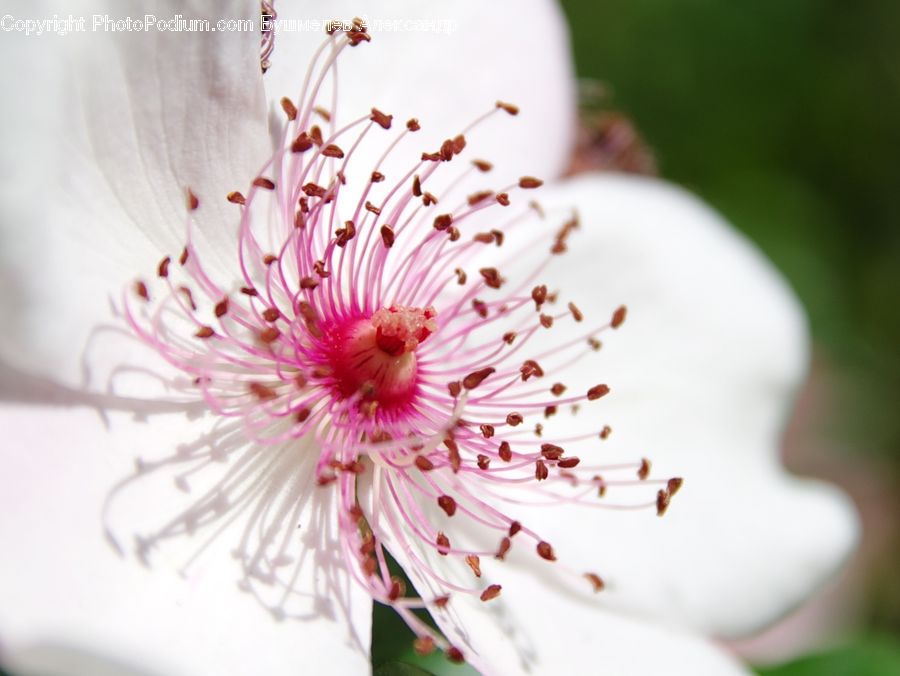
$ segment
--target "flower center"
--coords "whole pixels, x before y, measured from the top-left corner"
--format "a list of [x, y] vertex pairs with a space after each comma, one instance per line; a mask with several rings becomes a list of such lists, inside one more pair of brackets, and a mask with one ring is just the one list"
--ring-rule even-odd
[[358, 395], [366, 402], [375, 402], [381, 410], [390, 410], [405, 406], [411, 401], [416, 389], [417, 360], [415, 352], [419, 344], [428, 338], [436, 329], [436, 312], [432, 306], [425, 309], [393, 305], [375, 312], [371, 317], [352, 321], [334, 331], [332, 348], [328, 357], [338, 395], [343, 399]]

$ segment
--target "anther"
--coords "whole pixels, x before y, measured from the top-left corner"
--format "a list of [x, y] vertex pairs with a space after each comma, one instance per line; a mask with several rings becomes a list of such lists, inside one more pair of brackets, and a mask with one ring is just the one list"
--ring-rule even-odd
[[457, 282], [459, 285], [463, 285], [466, 283], [467, 277], [466, 273], [460, 268], [456, 268], [455, 273], [457, 277]]
[[679, 477], [675, 477], [668, 480], [666, 489], [670, 496], [674, 496], [680, 489], [683, 484], [683, 479]]
[[259, 338], [262, 342], [266, 344], [270, 344], [274, 342], [279, 338], [281, 334], [280, 330], [274, 327], [269, 327], [259, 332]]
[[512, 412], [507, 415], [506, 419], [506, 423], [511, 426], [517, 426], [523, 422], [524, 418], [520, 413], [516, 412]]
[[275, 308], [268, 308], [261, 313], [266, 322], [273, 322], [280, 318], [280, 312]]
[[548, 329], [552, 327], [554, 321], [552, 316], [545, 314], [540, 314], [540, 322], [543, 327]]
[[320, 284], [317, 280], [311, 277], [303, 277], [300, 281], [300, 288], [303, 290], [311, 290], [316, 288]]
[[464, 560], [471, 569], [476, 577], [480, 578], [482, 574], [480, 567], [480, 558], [476, 555], [467, 555]]
[[496, 201], [502, 206], [509, 206], [510, 202], [509, 195], [505, 193], [498, 193], [495, 197]]
[[442, 231], [448, 229], [452, 223], [453, 219], [452, 214], [442, 214], [437, 216], [434, 220], [433, 226], [435, 230]]
[[485, 589], [480, 596], [481, 601], [486, 602], [498, 597], [501, 593], [502, 586], [498, 584], [492, 584]]
[[544, 461], [539, 459], [535, 463], [535, 477], [537, 481], [542, 481], [547, 479], [549, 475], [549, 471]]
[[461, 664], [465, 662], [464, 653], [453, 645], [447, 649], [446, 653], [448, 660], [454, 663]]
[[385, 178], [384, 174], [377, 171], [373, 171], [371, 175], [371, 182], [376, 183], [382, 182]]
[[510, 462], [512, 458], [512, 453], [510, 445], [506, 440], [500, 443], [498, 450], [498, 454], [501, 460], [505, 462]]
[[555, 383], [551, 388], [551, 393], [556, 396], [561, 396], [567, 389], [565, 385], [561, 383]]
[[252, 183], [254, 186], [269, 190], [275, 190], [275, 183], [271, 180], [265, 177], [257, 177]]
[[595, 593], [599, 593], [601, 591], [605, 588], [605, 584], [601, 577], [593, 573], [585, 573], [584, 576], [591, 584]]
[[497, 269], [492, 267], [482, 268], [478, 271], [483, 278], [486, 285], [491, 288], [498, 289], [502, 286], [505, 280], [499, 273]]
[[450, 547], [451, 547], [449, 538], [442, 532], [438, 532], [436, 540], [436, 544], [438, 545], [438, 553], [445, 556], [449, 553]]
[[665, 489], [658, 490], [656, 501], [657, 515], [661, 517], [665, 514], [669, 506], [671, 498], [671, 494]]
[[486, 423], [480, 425], [480, 430], [484, 438], [486, 439], [490, 438], [494, 436], [495, 430], [494, 426]]
[[395, 234], [392, 228], [388, 225], [383, 225], [380, 230], [381, 237], [383, 243], [386, 248], [391, 248], [395, 241]]
[[297, 109], [293, 102], [287, 97], [283, 97], [280, 101], [281, 106], [288, 119], [288, 120], [292, 121], [296, 120], [297, 114]]
[[208, 326], [202, 326], [194, 335], [197, 337], [203, 339], [209, 338], [213, 336], [214, 332], [212, 328]]
[[471, 162], [479, 171], [485, 173], [491, 171], [493, 167], [491, 163], [484, 160], [476, 159]]
[[555, 561], [556, 557], [552, 547], [547, 541], [542, 541], [537, 544], [536, 549], [540, 557], [546, 560], [551, 561]]
[[468, 374], [463, 380], [462, 384], [465, 389], [471, 390], [477, 387], [488, 377], [495, 372], [496, 369], [492, 367], [486, 367]]
[[372, 108], [370, 120], [374, 121], [386, 130], [391, 128], [393, 116], [383, 113], [376, 108]]
[[496, 101], [496, 108], [501, 109], [513, 116], [517, 115], [519, 113], [519, 109], [516, 105], [509, 103], [501, 101]]
[[511, 541], [509, 537], [504, 537], [501, 541], [497, 553], [495, 554], [495, 558], [501, 561], [505, 559], [505, 555], [507, 554], [511, 547]]
[[434, 641], [430, 636], [417, 637], [413, 642], [413, 648], [417, 655], [424, 657], [434, 652], [436, 646]]
[[214, 313], [217, 318], [220, 318], [228, 313], [229, 301], [227, 297], [225, 297], [215, 305]]
[[314, 146], [313, 140], [305, 130], [299, 134], [293, 141], [291, 145], [291, 151], [294, 153], [302, 153], [307, 151]]
[[568, 307], [572, 315], [576, 322], [581, 322], [583, 319], [583, 315], [581, 311], [577, 307], [573, 302], [568, 303]]
[[326, 157], [340, 159], [344, 157], [344, 153], [341, 148], [334, 144], [330, 144], [322, 150], [322, 155]]
[[423, 205], [427, 207], [438, 203], [437, 197], [431, 193], [426, 191], [423, 195], [422, 198]]
[[415, 132], [421, 129], [419, 122], [416, 118], [410, 118], [406, 123], [407, 129], [411, 132]]
[[520, 532], [522, 527], [520, 521], [512, 521], [509, 527], [508, 532], [509, 536], [511, 537], [515, 536], [518, 532]]
[[646, 480], [650, 474], [651, 466], [650, 461], [646, 458], [642, 458], [640, 466], [637, 472], [637, 476], [642, 480]]
[[260, 383], [253, 382], [248, 385], [250, 392], [261, 401], [267, 401], [276, 398], [277, 394], [272, 388]]
[[424, 472], [426, 471], [430, 471], [434, 469], [434, 464], [425, 456], [420, 455], [416, 457], [414, 462], [417, 468]]
[[451, 497], [446, 495], [442, 495], [437, 498], [438, 504], [449, 517], [451, 517], [455, 514], [457, 507], [455, 500]]
[[158, 275], [160, 278], [164, 278], [168, 277], [168, 271], [171, 260], [170, 256], [165, 256], [159, 264], [158, 269]]
[[558, 445], [547, 443], [543, 443], [541, 446], [541, 455], [548, 460], [559, 460], [564, 454], [564, 449]]
[[610, 391], [610, 388], [605, 384], [598, 384], [588, 390], [587, 395], [587, 399], [592, 401], [600, 398], [607, 395]]
[[625, 321], [626, 315], [627, 310], [625, 306], [621, 306], [616, 309], [612, 317], [610, 325], [613, 329], [617, 329]]
[[243, 205], [246, 203], [246, 200], [242, 193], [235, 191], [231, 191], [226, 197], [227, 201], [234, 204]]
[[485, 190], [474, 193], [468, 196], [467, 201], [470, 206], [474, 206], [487, 199], [493, 196], [495, 194], [489, 190]]
[[478, 454], [476, 459], [478, 468], [483, 471], [488, 470], [490, 465], [490, 458], [487, 456], [482, 454]]
[[525, 189], [534, 189], [539, 187], [543, 185], [543, 181], [534, 177], [529, 176], [525, 176], [520, 178], [518, 184], [520, 188]]
[[576, 467], [580, 463], [580, 459], [578, 457], [572, 456], [573, 457], [563, 458], [558, 461], [557, 466], [564, 469], [570, 469]]
[[186, 191], [186, 198], [187, 206], [190, 211], [196, 210], [199, 206], [199, 200], [189, 187]]

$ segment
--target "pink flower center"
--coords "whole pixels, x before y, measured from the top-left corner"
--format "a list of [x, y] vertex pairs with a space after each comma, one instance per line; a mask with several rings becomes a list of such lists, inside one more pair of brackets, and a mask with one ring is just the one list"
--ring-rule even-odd
[[363, 401], [373, 403], [382, 411], [399, 411], [409, 405], [416, 391], [417, 375], [416, 348], [436, 330], [436, 311], [431, 307], [424, 309], [393, 305], [389, 308], [377, 310], [370, 318], [352, 319], [325, 332], [330, 336], [327, 359], [332, 371], [335, 392], [340, 398], [348, 399], [358, 394]]

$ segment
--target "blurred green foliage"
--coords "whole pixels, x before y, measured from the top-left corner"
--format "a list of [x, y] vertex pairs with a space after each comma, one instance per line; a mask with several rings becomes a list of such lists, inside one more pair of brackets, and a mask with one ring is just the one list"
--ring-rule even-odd
[[761, 676], [895, 676], [900, 673], [900, 644], [894, 639], [886, 638], [872, 638], [860, 640], [830, 651], [802, 658], [785, 665], [757, 670]]

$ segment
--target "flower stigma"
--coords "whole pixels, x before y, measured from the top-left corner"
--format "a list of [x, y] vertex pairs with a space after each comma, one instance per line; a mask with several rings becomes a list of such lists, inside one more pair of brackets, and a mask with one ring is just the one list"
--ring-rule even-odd
[[[468, 659], [464, 650], [412, 611], [426, 607], [439, 621], [459, 597], [490, 603], [502, 595], [502, 565], [513, 547], [577, 579], [587, 593], [602, 591], [606, 582], [597, 572], [570, 569], [548, 534], [516, 518], [516, 505], [577, 504], [600, 509], [648, 509], [662, 516], [683, 480], [652, 478], [648, 459], [609, 464], [571, 454], [571, 447], [590, 453], [613, 433], [605, 423], [584, 434], [544, 436], [552, 417], [606, 397], [612, 390], [605, 382], [574, 392], [562, 381], [565, 370], [601, 348], [600, 335], [621, 328], [627, 316], [624, 305], [593, 321], [540, 278], [553, 257], [563, 255], [579, 227], [578, 214], [547, 212], [528, 195], [543, 184], [533, 176], [460, 196], [457, 189], [491, 173], [491, 162], [474, 158], [454, 176], [443, 176], [463, 162], [468, 133], [496, 116], [516, 117], [519, 108], [502, 100], [435, 150], [416, 151], [406, 171], [388, 173], [389, 160], [403, 158], [421, 125], [416, 118], [396, 126], [392, 116], [376, 108], [338, 125], [337, 97], [323, 94], [341, 52], [372, 40], [359, 19], [349, 30], [333, 30], [314, 55], [298, 98], [282, 98], [283, 129], [277, 150], [242, 189], [212, 197], [187, 191], [187, 242], [183, 250], [158, 262], [155, 278], [138, 279], [125, 295], [124, 316], [134, 334], [187, 378], [171, 383], [215, 415], [214, 443], [186, 445], [160, 462], [143, 462], [112, 493], [160, 471], [175, 472], [175, 486], [188, 493], [197, 476], [213, 477], [198, 496], [155, 532], [138, 537], [138, 552], [145, 561], [162, 541], [207, 529], [215, 539], [218, 526], [243, 517], [246, 531], [234, 552], [243, 567], [245, 587], [258, 582], [284, 591], [268, 606], [281, 618], [298, 588], [290, 569], [304, 560], [295, 522], [330, 523], [340, 566], [376, 601], [391, 606], [416, 634], [414, 649], [423, 655], [440, 648], [452, 662]], [[226, 265], [203, 246], [195, 219], [208, 199], [223, 199], [235, 206], [236, 237]], [[379, 160], [369, 167], [356, 159], [377, 134], [391, 135]], [[387, 553], [402, 557], [418, 595], [388, 570]], [[541, 250], [541, 262], [522, 274], [509, 273], [517, 258]], [[641, 490], [638, 500], [612, 501], [606, 491]], [[519, 237], [527, 246], [507, 257], [498, 254]], [[485, 538], [470, 541], [458, 524], [477, 527]], [[547, 331], [564, 336], [546, 348]]]

